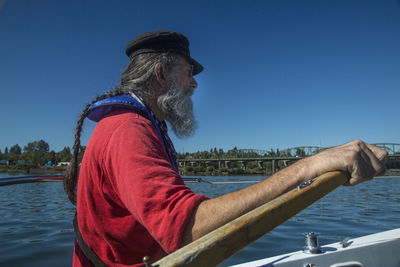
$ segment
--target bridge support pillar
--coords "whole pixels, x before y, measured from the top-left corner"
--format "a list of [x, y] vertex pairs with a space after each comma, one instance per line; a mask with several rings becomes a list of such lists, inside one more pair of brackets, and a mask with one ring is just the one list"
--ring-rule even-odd
[[273, 174], [278, 171], [279, 171], [279, 169], [278, 160], [274, 159], [272, 161], [272, 172]]

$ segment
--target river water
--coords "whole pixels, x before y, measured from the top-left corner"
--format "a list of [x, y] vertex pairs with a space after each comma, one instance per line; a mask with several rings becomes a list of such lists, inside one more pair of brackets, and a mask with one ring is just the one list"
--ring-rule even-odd
[[[353, 187], [341, 187], [306, 209], [224, 262], [219, 266], [226, 266], [299, 250], [304, 246], [303, 233], [311, 231], [319, 233], [321, 245], [337, 242], [347, 237], [351, 238], [400, 227], [400, 177], [376, 179]], [[70, 203], [64, 193], [61, 182], [44, 182], [40, 183], [20, 184], [0, 187], [0, 266], [71, 266], [74, 235], [72, 225], [72, 219], [76, 208]], [[243, 188], [250, 184], [223, 184], [187, 183], [197, 193], [201, 193], [213, 197]], [[262, 177], [201, 177], [206, 180], [218, 182], [227, 181], [260, 180]], [[10, 175], [0, 173], [0, 177], [9, 177]]]

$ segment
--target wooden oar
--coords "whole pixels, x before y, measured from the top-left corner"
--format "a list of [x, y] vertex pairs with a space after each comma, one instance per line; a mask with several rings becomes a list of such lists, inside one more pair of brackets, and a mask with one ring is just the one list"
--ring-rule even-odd
[[243, 184], [254, 183], [261, 182], [258, 180], [248, 180], [230, 181], [209, 181], [204, 179], [200, 177], [182, 177], [183, 181], [186, 183], [204, 183], [216, 185], [219, 184]]
[[[37, 176], [29, 176], [7, 177], [3, 177], [5, 178], [0, 177], [0, 186], [11, 185], [15, 184], [28, 183], [40, 182], [47, 181], [62, 181], [64, 177], [61, 175], [53, 175], [39, 176], [35, 175]], [[182, 177], [183, 181], [186, 183], [206, 183], [215, 185], [218, 184], [237, 184], [252, 183], [256, 183], [260, 181], [245, 180], [241, 181], [230, 181], [216, 182], [208, 181], [202, 178], [188, 177]]]
[[296, 188], [232, 221], [221, 227], [198, 239], [184, 247], [154, 263], [153, 266], [165, 267], [174, 266], [196, 266], [200, 267], [217, 265], [237, 252], [287, 220], [325, 195], [346, 182], [349, 178], [348, 174], [343, 172], [330, 172], [318, 177], [309, 185], [303, 188]]
[[12, 177], [0, 178], [0, 186], [10, 185], [26, 183], [42, 182], [49, 181], [62, 181], [64, 176], [60, 175], [47, 175], [45, 176], [24, 176]]

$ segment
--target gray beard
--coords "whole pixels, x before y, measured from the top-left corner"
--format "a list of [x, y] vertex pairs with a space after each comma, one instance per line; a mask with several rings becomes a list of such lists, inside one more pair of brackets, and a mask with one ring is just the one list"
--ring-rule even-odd
[[188, 93], [184, 93], [183, 87], [180, 87], [176, 81], [175, 77], [172, 77], [171, 81], [169, 84], [169, 90], [164, 94], [158, 97], [157, 101], [158, 107], [167, 115], [166, 119], [171, 125], [173, 131], [178, 138], [183, 138], [192, 136], [197, 126], [196, 120], [194, 119], [193, 104], [191, 97], [194, 91], [192, 88]]

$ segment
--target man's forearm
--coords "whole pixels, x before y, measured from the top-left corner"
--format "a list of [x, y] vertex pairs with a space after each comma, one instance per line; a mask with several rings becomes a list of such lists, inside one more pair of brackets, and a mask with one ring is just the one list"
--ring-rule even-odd
[[221, 226], [261, 205], [270, 201], [295, 187], [301, 183], [309, 179], [312, 175], [309, 171], [310, 159], [303, 159], [262, 181], [258, 183], [238, 191], [234, 192], [215, 198], [203, 201], [198, 206], [194, 212], [185, 230], [183, 241], [184, 245], [189, 243], [196, 239]]

